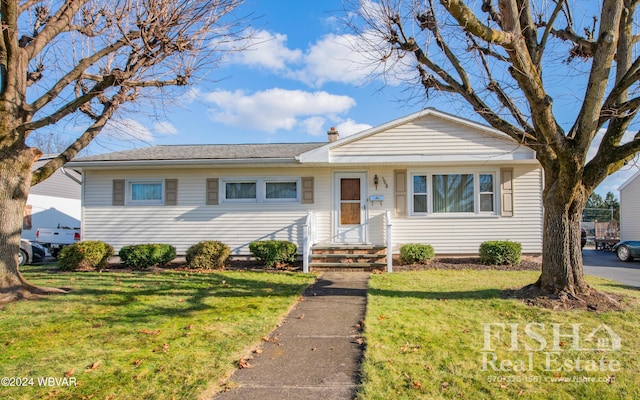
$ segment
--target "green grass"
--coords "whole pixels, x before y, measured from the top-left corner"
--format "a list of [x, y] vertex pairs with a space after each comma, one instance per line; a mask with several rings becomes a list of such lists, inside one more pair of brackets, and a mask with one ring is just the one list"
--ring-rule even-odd
[[[359, 393], [361, 399], [640, 399], [640, 362], [638, 357], [640, 316], [640, 291], [623, 288], [612, 282], [595, 278], [588, 279], [592, 286], [600, 290], [626, 294], [626, 311], [597, 313], [585, 311], [556, 312], [526, 305], [516, 300], [500, 298], [501, 289], [521, 287], [536, 280], [537, 272], [469, 271], [421, 271], [413, 272], [376, 275], [371, 276], [365, 330], [367, 347], [363, 368], [363, 381]], [[559, 350], [553, 350], [553, 322], [562, 324], [560, 334], [572, 334], [572, 324], [579, 324], [579, 347], [595, 348], [594, 342], [583, 341], [590, 332], [604, 323], [622, 338], [620, 351], [572, 350], [573, 338], [560, 338]], [[500, 361], [507, 360], [503, 365], [508, 371], [493, 371], [490, 363], [485, 363], [487, 370], [483, 371], [484, 324], [506, 323], [499, 339], [490, 336], [490, 350], [485, 352], [489, 361], [496, 352], [496, 367], [500, 367]], [[547, 343], [525, 334], [526, 323], [545, 324], [532, 327]], [[510, 324], [519, 324], [515, 332], [517, 351], [511, 351]], [[583, 377], [608, 381], [604, 382], [552, 382], [563, 379], [583, 379]], [[596, 370], [575, 372], [575, 359], [588, 360], [581, 365]], [[515, 371], [507, 363], [523, 360], [522, 371]], [[616, 372], [607, 371], [614, 359], [621, 364]], [[601, 372], [599, 361], [603, 356], [608, 361]], [[548, 370], [545, 352], [552, 353]], [[564, 362], [568, 360], [574, 362], [574, 371]], [[529, 353], [533, 356], [532, 371], [528, 362]], [[501, 329], [493, 324], [491, 334]], [[590, 361], [598, 361], [596, 369]], [[497, 376], [504, 380], [496, 382]]]
[[[0, 310], [0, 377], [27, 378], [26, 387], [1, 387], [2, 399], [66, 398], [127, 399], [176, 399], [196, 398], [216, 390], [221, 381], [236, 368], [238, 359], [273, 329], [294, 303], [304, 288], [314, 280], [314, 276], [301, 274], [246, 272], [199, 273], [187, 272], [164, 272], [155, 274], [146, 272], [104, 272], [49, 273], [41, 267], [25, 267], [22, 274], [32, 283], [43, 286], [74, 288], [69, 294], [49, 296], [38, 300], [12, 303]], [[64, 378], [67, 373], [69, 386], [39, 386], [38, 378]]]

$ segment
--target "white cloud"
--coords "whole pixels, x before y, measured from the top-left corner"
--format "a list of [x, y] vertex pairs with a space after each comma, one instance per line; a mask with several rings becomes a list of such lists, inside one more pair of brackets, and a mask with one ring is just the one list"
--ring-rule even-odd
[[303, 128], [304, 132], [315, 136], [319, 136], [325, 134], [326, 132], [325, 126], [326, 122], [326, 118], [318, 116], [315, 116], [308, 118], [301, 121], [300, 124]]
[[287, 38], [286, 34], [275, 33], [273, 34], [264, 30], [257, 30], [251, 33], [251, 37], [239, 45], [243, 50], [232, 54], [231, 61], [233, 62], [256, 67], [263, 67], [272, 70], [282, 70], [286, 68], [288, 64], [299, 62], [302, 57], [302, 51], [297, 49], [290, 49], [286, 46]]
[[300, 69], [292, 71], [288, 76], [318, 88], [326, 82], [336, 82], [359, 85], [371, 74], [373, 68], [359, 53], [353, 51], [356, 37], [348, 34], [344, 35], [329, 34], [323, 37], [308, 49], [304, 56], [304, 66]]
[[167, 121], [162, 121], [154, 124], [154, 131], [161, 134], [174, 136], [178, 134], [178, 130], [174, 125]]
[[[273, 33], [263, 30], [257, 30], [251, 33], [251, 38], [234, 46], [230, 61], [234, 63], [255, 67], [263, 68], [278, 73], [282, 76], [302, 82], [313, 87], [319, 87], [328, 82], [335, 82], [354, 85], [361, 85], [370, 77], [378, 75], [383, 71], [379, 61], [381, 51], [386, 53], [387, 49], [379, 46], [380, 40], [372, 33], [365, 33], [361, 38], [351, 34], [329, 34], [324, 36], [304, 50], [287, 48], [287, 36], [279, 33]], [[365, 51], [357, 51], [364, 43], [367, 47]], [[372, 51], [370, 46], [381, 47]]]
[[336, 127], [341, 137], [349, 136], [363, 131], [371, 128], [372, 126], [367, 124], [357, 123], [353, 119], [348, 119], [339, 123]]
[[319, 134], [321, 125], [325, 118], [329, 120], [340, 119], [339, 115], [346, 112], [355, 105], [355, 100], [348, 96], [336, 95], [321, 91], [310, 92], [299, 90], [288, 90], [276, 88], [249, 94], [242, 91], [216, 91], [206, 95], [205, 100], [215, 105], [210, 111], [210, 116], [214, 121], [237, 127], [252, 129], [273, 133], [278, 130], [288, 130], [299, 129], [306, 133], [314, 133]]
[[130, 142], [137, 141], [147, 142], [148, 143], [153, 142], [153, 136], [150, 130], [140, 123], [132, 119], [111, 119], [104, 127], [100, 135], [101, 137], [109, 140]]

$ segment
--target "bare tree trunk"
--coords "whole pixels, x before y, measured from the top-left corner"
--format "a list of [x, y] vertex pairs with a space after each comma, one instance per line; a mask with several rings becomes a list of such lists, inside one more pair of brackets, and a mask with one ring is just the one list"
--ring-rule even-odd
[[22, 216], [29, 192], [32, 166], [40, 154], [38, 150], [26, 148], [18, 149], [11, 147], [0, 150], [0, 222], [0, 282], [0, 303], [4, 303], [41, 294], [54, 293], [64, 293], [64, 290], [47, 288], [39, 288], [27, 283], [18, 270], [18, 256], [22, 226]]
[[544, 194], [544, 219], [542, 273], [536, 284], [544, 293], [567, 293], [572, 295], [587, 294], [590, 290], [584, 279], [581, 241], [581, 219], [587, 196], [577, 183], [574, 190], [569, 190], [557, 181], [546, 183]]

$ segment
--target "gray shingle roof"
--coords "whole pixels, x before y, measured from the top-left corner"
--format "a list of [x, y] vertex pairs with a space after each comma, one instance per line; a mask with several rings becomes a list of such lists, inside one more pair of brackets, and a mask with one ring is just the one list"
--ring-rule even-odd
[[83, 157], [73, 160], [73, 164], [94, 161], [133, 161], [156, 160], [204, 160], [208, 159], [216, 160], [251, 159], [292, 159], [305, 152], [323, 146], [327, 142], [318, 142], [314, 143], [290, 143], [268, 144], [223, 144], [201, 145], [163, 145]]

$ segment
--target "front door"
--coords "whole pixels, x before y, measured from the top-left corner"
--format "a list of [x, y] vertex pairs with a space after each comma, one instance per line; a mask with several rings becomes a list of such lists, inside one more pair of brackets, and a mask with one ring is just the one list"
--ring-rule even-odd
[[366, 234], [367, 208], [366, 195], [366, 173], [338, 173], [335, 178], [336, 196], [336, 225], [337, 229], [336, 236], [336, 242], [341, 243], [366, 243], [367, 239]]

